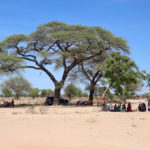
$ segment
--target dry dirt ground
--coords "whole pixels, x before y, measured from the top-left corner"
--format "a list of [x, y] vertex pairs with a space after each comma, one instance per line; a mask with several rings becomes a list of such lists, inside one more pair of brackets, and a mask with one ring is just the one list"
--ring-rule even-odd
[[[59, 106], [55, 107], [43, 106], [39, 106], [37, 107], [13, 108], [0, 108], [0, 150], [150, 150], [150, 112], [133, 112], [129, 113], [125, 112], [101, 112], [99, 107], [67, 107]], [[138, 101], [136, 103], [134, 100], [134, 107], [136, 108]]]

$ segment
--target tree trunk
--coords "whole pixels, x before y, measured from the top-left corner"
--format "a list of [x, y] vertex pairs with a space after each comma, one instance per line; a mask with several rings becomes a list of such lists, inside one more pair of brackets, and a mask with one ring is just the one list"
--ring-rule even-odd
[[19, 97], [19, 94], [16, 94], [16, 98], [18, 101]]
[[106, 101], [105, 97], [107, 93], [108, 89], [109, 91], [110, 86], [108, 86], [102, 95], [102, 98], [105, 105]]
[[90, 89], [89, 100], [90, 101], [93, 103], [94, 91], [94, 89]]
[[72, 97], [70, 93], [70, 102]]
[[93, 100], [95, 89], [95, 85], [92, 81], [90, 87], [89, 102], [90, 100], [92, 105], [93, 104]]
[[60, 94], [61, 88], [55, 88], [55, 90], [54, 103], [52, 104], [57, 105], [59, 104]]

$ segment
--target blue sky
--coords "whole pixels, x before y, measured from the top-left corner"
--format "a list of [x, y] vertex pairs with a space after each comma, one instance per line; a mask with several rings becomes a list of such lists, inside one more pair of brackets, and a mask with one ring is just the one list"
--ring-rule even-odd
[[[28, 34], [35, 30], [38, 25], [41, 24], [56, 20], [64, 22], [70, 24], [81, 24], [91, 26], [100, 26], [104, 28], [109, 30], [117, 36], [120, 36], [127, 40], [131, 49], [131, 57], [137, 64], [140, 68], [145, 70], [150, 73], [150, 67], [149, 63], [150, 53], [149, 47], [150, 41], [150, 0], [56, 0], [18, 0], [1, 0], [0, 5], [0, 41], [4, 39], [8, 36], [14, 34], [21, 33]], [[41, 89], [44, 88], [54, 88], [53, 84], [47, 76], [39, 71], [27, 70], [24, 75], [33, 85], [33, 86]]]

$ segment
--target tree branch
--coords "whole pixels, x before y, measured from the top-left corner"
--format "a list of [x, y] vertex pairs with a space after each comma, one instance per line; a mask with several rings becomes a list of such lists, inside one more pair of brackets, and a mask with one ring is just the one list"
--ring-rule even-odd
[[90, 77], [87, 72], [87, 71], [84, 70], [83, 64], [82, 63], [81, 68], [82, 71], [89, 81], [92, 81]]
[[19, 68], [30, 68], [38, 70], [40, 70], [42, 69], [37, 67], [31, 66], [22, 66]]

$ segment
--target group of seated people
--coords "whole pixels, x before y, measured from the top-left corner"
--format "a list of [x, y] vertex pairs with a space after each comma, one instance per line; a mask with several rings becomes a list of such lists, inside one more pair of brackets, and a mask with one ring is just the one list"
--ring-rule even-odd
[[127, 108], [125, 104], [117, 104], [119, 105], [115, 104], [113, 107], [111, 102], [110, 104], [109, 102], [109, 106], [107, 106], [109, 107], [105, 106], [106, 108], [103, 110], [108, 111], [121, 112], [132, 112], [132, 108], [131, 103], [128, 103]]
[[14, 101], [13, 98], [11, 102], [5, 101], [3, 101], [3, 104], [0, 104], [1, 107], [14, 107]]
[[[117, 104], [119, 105], [115, 104], [114, 107], [111, 102], [108, 104], [108, 106], [105, 104], [103, 104], [103, 110], [106, 111], [121, 112], [132, 112], [133, 110], [132, 111], [132, 106], [130, 102], [129, 102], [126, 107], [126, 104]], [[138, 112], [139, 111], [141, 112], [145, 112], [146, 110], [146, 104], [144, 103], [140, 103], [138, 107]], [[148, 104], [148, 111], [150, 111], [150, 101]], [[137, 111], [137, 110], [135, 110], [133, 111]]]
[[77, 102], [77, 106], [82, 105], [86, 105], [84, 106], [88, 105], [92, 105], [94, 104], [90, 101], [84, 100], [80, 100], [78, 101]]

